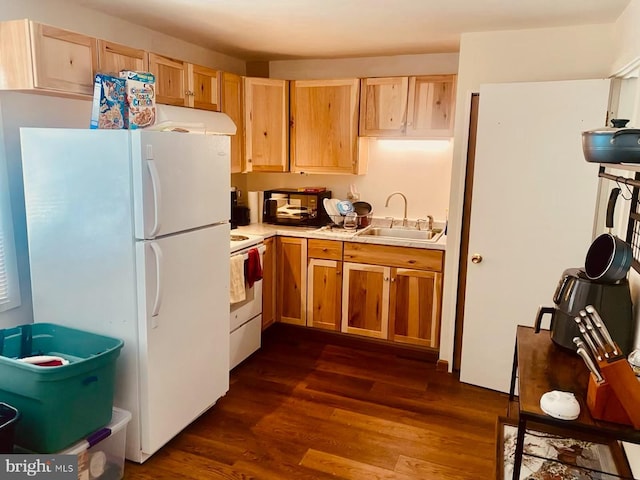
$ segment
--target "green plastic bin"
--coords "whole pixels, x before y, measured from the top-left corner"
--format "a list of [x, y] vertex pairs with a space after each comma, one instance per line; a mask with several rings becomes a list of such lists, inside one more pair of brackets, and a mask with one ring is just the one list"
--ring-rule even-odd
[[[21, 447], [39, 453], [55, 453], [111, 422], [115, 379], [115, 364], [123, 344], [122, 340], [48, 323], [36, 323], [0, 330], [0, 402], [5, 402], [20, 410], [21, 419], [16, 426], [15, 443]], [[68, 365], [54, 366], [40, 366], [22, 362], [17, 359], [37, 355], [56, 355], [69, 361]]]

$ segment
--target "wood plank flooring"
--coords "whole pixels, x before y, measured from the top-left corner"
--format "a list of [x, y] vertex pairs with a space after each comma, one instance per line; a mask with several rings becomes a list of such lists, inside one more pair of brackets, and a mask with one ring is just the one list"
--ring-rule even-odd
[[399, 355], [394, 352], [379, 352], [333, 341], [326, 335], [314, 336], [303, 330], [276, 325], [266, 332], [262, 349], [232, 372], [230, 391], [209, 411], [193, 423], [143, 465], [126, 462], [125, 480], [195, 479], [334, 480], [407, 480], [411, 479], [462, 480], [494, 478], [496, 417], [506, 412], [507, 395], [462, 384], [452, 375], [436, 371], [435, 363]]

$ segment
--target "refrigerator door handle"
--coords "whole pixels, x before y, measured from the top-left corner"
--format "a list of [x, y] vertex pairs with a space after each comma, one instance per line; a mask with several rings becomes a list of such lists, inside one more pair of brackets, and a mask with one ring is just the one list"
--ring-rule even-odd
[[150, 238], [154, 238], [157, 234], [161, 226], [160, 223], [160, 213], [161, 197], [160, 180], [158, 171], [154, 159], [147, 159], [147, 164], [151, 179], [151, 184], [153, 193], [154, 211], [154, 224], [149, 234]]
[[156, 318], [158, 316], [162, 303], [163, 292], [162, 273], [161, 269], [163, 257], [162, 251], [159, 245], [155, 242], [151, 242], [149, 245], [154, 254], [156, 267], [156, 284], [155, 299], [151, 313], [152, 321], [152, 327], [155, 328], [158, 326]]

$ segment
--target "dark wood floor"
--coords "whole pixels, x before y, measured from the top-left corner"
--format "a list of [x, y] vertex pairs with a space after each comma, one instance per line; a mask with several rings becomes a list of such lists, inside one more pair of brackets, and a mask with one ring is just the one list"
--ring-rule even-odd
[[326, 479], [389, 480], [396, 479], [465, 480], [494, 478], [496, 417], [505, 413], [507, 402], [506, 395], [462, 384], [452, 375], [436, 371], [434, 363], [327, 342], [325, 336], [317, 338], [289, 329], [270, 329], [265, 337], [262, 349], [232, 372], [230, 391], [212, 409], [192, 424], [143, 465], [126, 462], [125, 479], [263, 479], [267, 480]]

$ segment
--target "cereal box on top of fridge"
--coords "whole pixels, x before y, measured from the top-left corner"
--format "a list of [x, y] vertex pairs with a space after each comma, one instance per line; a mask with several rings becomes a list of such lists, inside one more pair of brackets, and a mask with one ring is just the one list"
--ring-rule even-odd
[[155, 78], [153, 74], [147, 72], [121, 71], [120, 77], [126, 79], [126, 103], [125, 128], [132, 129], [138, 129], [154, 125], [156, 117], [155, 96]]
[[90, 129], [120, 129], [125, 128], [125, 105], [126, 101], [125, 80], [121, 78], [99, 73], [95, 75], [92, 111], [90, 125]]

